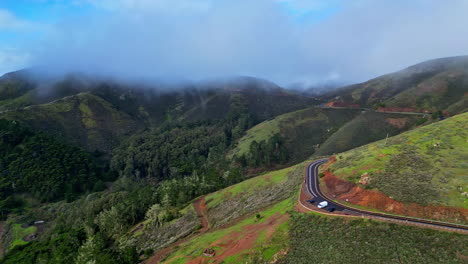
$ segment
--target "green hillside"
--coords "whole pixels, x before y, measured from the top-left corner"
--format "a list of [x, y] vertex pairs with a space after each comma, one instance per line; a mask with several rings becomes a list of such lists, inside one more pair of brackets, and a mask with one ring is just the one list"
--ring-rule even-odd
[[[201, 261], [207, 263], [269, 263], [276, 260], [282, 263], [325, 263], [329, 261], [336, 263], [346, 263], [352, 258], [364, 263], [391, 263], [399, 260], [418, 262], [443, 262], [462, 263], [468, 252], [464, 245], [468, 242], [467, 237], [462, 235], [363, 219], [343, 219], [339, 217], [324, 216], [312, 213], [304, 214], [295, 211], [299, 186], [303, 178], [304, 163], [290, 168], [265, 174], [205, 196], [207, 215], [211, 229], [200, 235], [195, 234], [176, 247], [163, 259], [162, 263], [190, 263], [194, 261]], [[206, 248], [215, 250], [215, 257], [203, 257], [203, 252]]]
[[344, 111], [333, 109], [310, 108], [285, 114], [271, 120], [263, 122], [248, 130], [244, 136], [240, 139], [236, 147], [230, 155], [239, 157], [243, 155], [248, 156], [250, 152], [250, 145], [255, 141], [258, 143], [270, 140], [274, 135], [278, 134], [284, 139], [284, 143], [289, 155], [289, 161], [300, 161], [313, 154], [318, 146], [342, 126], [359, 114], [359, 110]]
[[0, 169], [2, 173], [0, 179], [0, 220], [5, 220], [10, 212], [20, 212], [27, 202], [19, 195], [25, 193], [33, 197], [38, 201], [44, 202], [55, 201], [63, 199], [72, 200], [83, 193], [94, 189], [100, 191], [103, 187], [96, 188], [96, 183], [103, 180], [112, 180], [104, 177], [104, 168], [88, 153], [78, 148], [70, 146], [52, 137], [40, 132], [36, 132], [13, 121], [0, 120]]
[[396, 136], [354, 149], [338, 155], [338, 160], [329, 167], [333, 173], [342, 179], [354, 182], [360, 181], [364, 173], [368, 173], [368, 183], [365, 188], [378, 190], [395, 200], [407, 203], [416, 203], [424, 205], [443, 205], [468, 209], [468, 178], [466, 173], [468, 166], [468, 113], [464, 113]]
[[[335, 109], [318, 106], [319, 100], [280, 87], [268, 81], [247, 77], [196, 83], [170, 84], [159, 83], [147, 84], [129, 83], [72, 75], [50, 80], [33, 78], [23, 71], [0, 77], [0, 193], [0, 252], [5, 255], [2, 263], [137, 263], [150, 258], [163, 249], [167, 249], [166, 263], [260, 263], [270, 262], [300, 263], [299, 258], [311, 262], [345, 262], [350, 259], [385, 263], [412, 260], [416, 262], [462, 262], [468, 255], [465, 236], [360, 219], [354, 220], [299, 213], [297, 197], [304, 174], [305, 160], [347, 151], [330, 160], [330, 166], [321, 176], [324, 192], [335, 192], [334, 187], [341, 187], [335, 199], [376, 210], [464, 223], [468, 222], [467, 141], [467, 113], [436, 123], [438, 113], [428, 116], [377, 112], [369, 109]], [[372, 107], [389, 106], [448, 111], [453, 113], [466, 111], [465, 71], [467, 67], [464, 58], [450, 58], [414, 66], [400, 72], [340, 90], [340, 100]], [[215, 250], [215, 257], [202, 256], [204, 249]], [[44, 224], [29, 228], [36, 220], [45, 220]], [[372, 257], [362, 244], [371, 243]], [[396, 255], [384, 245], [398, 249]], [[281, 170], [274, 169], [298, 164]]]
[[209, 122], [214, 123], [220, 120], [230, 119], [236, 121], [243, 115], [244, 118], [228, 137], [239, 137], [245, 129], [257, 123], [284, 113], [305, 108], [318, 102], [315, 100], [281, 88], [272, 83], [254, 78], [242, 78], [218, 82], [194, 84], [182, 84], [177, 86], [129, 84], [103, 80], [77, 75], [72, 75], [54, 80], [33, 79], [25, 72], [7, 74], [0, 78], [0, 118], [21, 121], [34, 128], [66, 138], [70, 141], [92, 151], [98, 150], [109, 154], [121, 141], [140, 129], [149, 128], [156, 128], [166, 124], [181, 123], [179, 124]]
[[382, 76], [363, 83], [349, 86], [332, 92], [324, 97], [330, 100], [336, 100], [336, 96], [342, 101], [350, 103], [355, 103], [369, 107], [408, 108], [418, 111], [426, 110], [431, 111], [446, 110], [453, 114], [460, 113], [467, 109], [468, 105], [466, 99], [468, 95], [468, 56], [455, 57], [438, 59], [425, 62], [412, 66], [398, 72]]
[[364, 112], [342, 126], [325, 141], [315, 153], [316, 156], [324, 155], [328, 155], [341, 152], [379, 140], [387, 136], [394, 136], [411, 129], [421, 122], [425, 122], [428, 121], [420, 116], [400, 114], [392, 114], [369, 111], [368, 112]]
[[89, 93], [81, 93], [76, 95], [63, 98], [49, 103], [29, 106], [15, 111], [10, 111], [0, 114], [0, 118], [20, 121], [36, 129], [58, 136], [66, 138], [70, 141], [86, 148], [91, 151], [99, 150], [105, 152], [110, 152], [119, 142], [123, 138], [139, 128], [139, 124], [128, 115], [119, 111], [106, 101]]
[[285, 114], [263, 122], [248, 130], [245, 135], [238, 142], [236, 147], [228, 155], [238, 158], [244, 156], [247, 161], [252, 159], [252, 143], [268, 142], [279, 134], [288, 156], [287, 162], [299, 162], [311, 156], [328, 155], [348, 150], [386, 137], [395, 135], [412, 128], [422, 120], [420, 116], [411, 115], [382, 113], [371, 111], [362, 111], [358, 109], [331, 109], [314, 107]]
[[25, 106], [31, 104], [33, 100], [33, 93], [34, 85], [25, 78], [25, 73], [20, 71], [16, 72], [10, 73], [0, 77], [0, 111], [17, 107]]
[[334, 217], [326, 217], [312, 214], [306, 215], [294, 214], [290, 224], [290, 250], [284, 259], [284, 263], [307, 263], [303, 260], [309, 260], [313, 263], [349, 263], [350, 261], [360, 263], [466, 263], [468, 236], [459, 234], [431, 230], [363, 219], [352, 220]]

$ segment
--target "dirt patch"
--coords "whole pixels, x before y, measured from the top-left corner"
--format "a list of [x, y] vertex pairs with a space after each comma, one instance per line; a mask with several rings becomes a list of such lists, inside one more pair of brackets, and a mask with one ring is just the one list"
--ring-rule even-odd
[[207, 211], [205, 199], [204, 197], [201, 198], [195, 201], [193, 205], [196, 212], [200, 220], [202, 227], [199, 231], [200, 233], [204, 233], [209, 227], [209, 223], [207, 217]]
[[188, 260], [187, 264], [217, 263], [222, 263], [225, 258], [245, 252], [246, 252], [253, 248], [258, 238], [262, 232], [266, 231], [267, 235], [267, 239], [270, 239], [279, 225], [290, 219], [288, 214], [276, 214], [261, 223], [252, 224], [244, 227], [241, 231], [230, 233], [209, 245], [209, 248], [218, 248], [215, 256], [209, 258], [202, 256], [196, 257]]
[[350, 192], [355, 186], [355, 184], [351, 182], [345, 181], [335, 176], [329, 171], [328, 170], [323, 172], [325, 176], [322, 178], [326, 186], [326, 189], [330, 191], [330, 196], [334, 198], [343, 194]]
[[[199, 231], [197, 235], [201, 235], [207, 231], [209, 227], [209, 223], [207, 217], [205, 198], [201, 197], [202, 198], [197, 199], [193, 204], [195, 210], [200, 220], [202, 227]], [[145, 262], [145, 263], [150, 264], [154, 264], [158, 263], [176, 247], [188, 241], [188, 240], [193, 238], [193, 236], [192, 236], [185, 239], [184, 239], [172, 244], [168, 247], [161, 250]]]
[[394, 214], [425, 218], [443, 221], [451, 220], [464, 223], [468, 222], [468, 209], [431, 205], [425, 206], [413, 203], [407, 204], [397, 201], [376, 190], [370, 190], [364, 189], [354, 183], [343, 181], [328, 171], [324, 171], [325, 175], [323, 179], [327, 187], [324, 191], [329, 196], [342, 201], [346, 201], [350, 203], [368, 208], [378, 209], [377, 210]]
[[400, 129], [404, 128], [409, 120], [408, 118], [387, 118], [386, 121], [391, 125], [399, 129]]

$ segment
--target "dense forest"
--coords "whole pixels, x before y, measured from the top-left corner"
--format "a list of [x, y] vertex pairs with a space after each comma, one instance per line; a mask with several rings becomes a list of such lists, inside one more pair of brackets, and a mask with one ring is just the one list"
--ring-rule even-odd
[[237, 161], [244, 167], [270, 167], [274, 165], [282, 164], [286, 164], [289, 160], [290, 155], [287, 150], [285, 146], [285, 139], [278, 133], [277, 133], [267, 140], [263, 140], [259, 142], [254, 140], [250, 145], [248, 153], [244, 154], [237, 158]]
[[40, 132], [35, 132], [14, 121], [0, 120], [0, 217], [4, 217], [11, 211], [20, 207], [23, 203], [22, 199], [13, 194], [26, 193], [43, 202], [64, 199], [71, 200], [88, 191], [102, 191], [105, 187], [103, 181], [112, 180], [112, 176], [107, 171], [106, 167], [90, 154], [78, 148], [67, 144]]
[[[225, 119], [190, 122], [168, 122], [163, 125], [137, 133], [123, 142], [121, 146], [114, 150], [108, 167], [102, 165], [91, 155], [79, 149], [65, 145], [40, 133], [36, 134], [14, 122], [2, 121], [2, 142], [5, 146], [2, 164], [6, 169], [4, 188], [10, 195], [20, 189], [30, 193], [42, 201], [49, 201], [67, 198], [68, 203], [61, 205], [57, 215], [42, 214], [46, 217], [50, 217], [54, 224], [50, 232], [57, 236], [53, 239], [48, 236], [23, 246], [17, 246], [6, 254], [4, 263], [35, 263], [39, 261], [46, 263], [64, 263], [71, 259], [81, 263], [92, 261], [99, 263], [134, 263], [143, 252], [137, 252], [135, 246], [119, 246], [118, 238], [125, 234], [130, 227], [146, 219], [150, 224], [158, 226], [179, 217], [180, 211], [188, 202], [201, 195], [215, 191], [245, 179], [242, 166], [226, 158], [226, 153], [244, 133], [249, 128], [256, 123], [241, 103], [233, 106]], [[118, 174], [118, 179], [112, 183], [112, 188], [73, 200], [81, 193], [100, 191], [105, 187], [102, 181], [111, 181], [114, 174]], [[278, 142], [270, 143], [276, 146]]]

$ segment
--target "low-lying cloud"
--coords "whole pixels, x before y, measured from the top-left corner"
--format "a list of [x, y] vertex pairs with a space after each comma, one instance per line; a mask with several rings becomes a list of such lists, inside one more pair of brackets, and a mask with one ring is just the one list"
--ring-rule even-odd
[[[443, 1], [436, 0], [394, 1], [363, 0], [353, 1], [331, 1], [338, 7], [326, 16], [317, 20], [317, 9], [322, 8], [324, 13], [328, 12], [327, 1], [308, 1], [282, 0], [181, 0], [177, 1], [159, 0], [82, 0], [97, 6], [102, 11], [92, 16], [76, 17], [51, 27], [40, 42], [30, 46], [31, 63], [50, 72], [80, 71], [124, 78], [177, 78], [195, 80], [242, 75], [264, 78], [286, 85], [293, 83], [358, 82], [432, 58], [468, 54], [468, 1], [461, 0]], [[311, 8], [313, 12], [295, 12]]]

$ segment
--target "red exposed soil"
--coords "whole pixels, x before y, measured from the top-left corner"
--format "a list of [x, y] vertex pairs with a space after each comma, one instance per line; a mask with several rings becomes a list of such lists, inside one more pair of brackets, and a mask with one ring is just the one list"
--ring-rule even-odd
[[325, 104], [325, 106], [330, 107], [345, 107], [358, 108], [361, 106], [358, 104], [354, 104], [343, 102], [337, 101], [333, 101]]
[[[306, 188], [305, 181], [304, 179], [301, 189], [301, 191], [298, 198], [298, 202], [295, 207], [295, 211], [297, 211], [301, 213], [306, 213], [312, 211], [321, 212], [319, 213], [325, 214], [329, 214], [326, 210], [320, 209], [319, 209], [315, 206], [314, 206], [307, 202], [306, 201], [310, 199], [315, 198], [314, 197], [310, 195]], [[337, 157], [333, 156], [328, 160], [332, 161], [324, 165], [324, 168], [328, 168], [332, 163], [336, 161], [336, 158]], [[308, 166], [304, 166], [304, 175], [306, 175], [306, 171]], [[334, 212], [333, 215], [342, 214], [339, 212]]]
[[209, 227], [209, 225], [207, 217], [207, 212], [206, 205], [204, 197], [195, 201], [193, 205], [194, 205], [195, 210], [200, 220], [202, 227], [199, 231], [201, 232], [199, 233], [203, 233], [207, 231]]
[[400, 129], [404, 128], [408, 121], [408, 118], [388, 118], [386, 119], [387, 123], [388, 123]]
[[242, 231], [230, 233], [208, 246], [211, 248], [221, 248], [217, 250], [221, 254], [217, 254], [213, 257], [208, 258], [201, 256], [189, 259], [188, 264], [220, 263], [222, 263], [225, 258], [236, 255], [240, 253], [245, 252], [254, 247], [255, 243], [262, 232], [266, 231], [266, 239], [270, 239], [279, 225], [288, 220], [289, 216], [288, 214], [275, 214], [264, 222], [245, 226]]
[[[307, 191], [305, 181], [302, 186], [300, 194], [298, 198], [298, 202], [294, 209], [301, 213], [307, 213], [313, 211], [320, 213], [320, 214], [338, 216], [348, 218], [362, 218], [363, 216], [359, 214], [354, 214], [351, 212], [345, 212], [347, 213], [339, 212], [329, 213], [323, 209], [319, 209], [307, 202], [307, 200], [313, 198]], [[416, 226], [438, 230], [447, 231], [446, 229], [438, 227], [417, 224], [409, 222], [401, 221], [395, 221], [399, 224], [405, 225]], [[335, 157], [331, 157], [332, 162], [327, 163], [324, 167], [328, 167], [335, 161]], [[461, 234], [467, 234], [467, 232], [462, 230], [457, 230], [453, 231]], [[368, 216], [365, 218], [373, 218], [380, 221], [383, 220], [380, 218], [376, 218], [372, 216]], [[386, 219], [386, 221], [395, 222], [394, 220], [390, 220]], [[414, 209], [410, 206], [411, 210]], [[304, 171], [304, 175], [307, 173]]]
[[355, 184], [340, 179], [328, 171], [324, 171], [325, 177], [322, 178], [325, 182], [327, 194], [329, 196], [342, 201], [346, 201], [353, 204], [369, 208], [377, 209], [377, 210], [394, 214], [404, 215], [416, 217], [428, 218], [437, 220], [454, 219], [458, 219], [467, 222], [468, 220], [468, 209], [432, 205], [424, 206], [414, 203], [410, 204], [406, 204], [397, 201], [376, 190], [366, 190]]
[[[206, 206], [204, 197], [197, 199], [193, 204], [195, 210], [200, 220], [202, 227], [199, 231], [198, 235], [200, 235], [204, 233], [208, 230], [209, 226], [209, 224], [206, 216], [207, 214], [206, 210]], [[193, 237], [191, 237], [182, 240], [170, 245], [170, 246], [158, 252], [153, 256], [144, 263], [151, 264], [155, 264], [160, 263], [161, 260], [177, 246], [186, 242]]]

